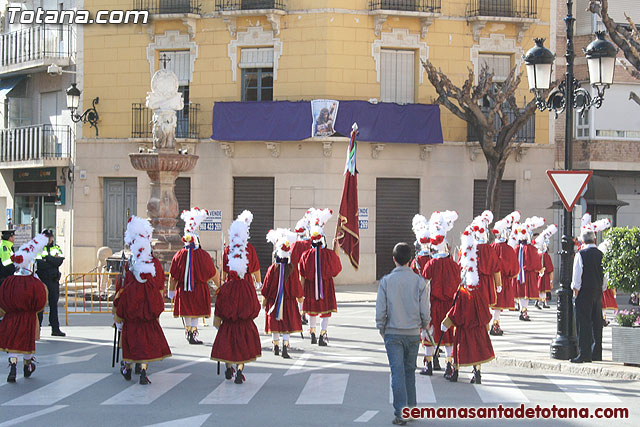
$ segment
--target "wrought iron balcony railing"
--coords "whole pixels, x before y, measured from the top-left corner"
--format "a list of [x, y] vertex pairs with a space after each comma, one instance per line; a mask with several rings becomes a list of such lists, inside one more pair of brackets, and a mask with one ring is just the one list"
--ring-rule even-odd
[[69, 25], [55, 25], [53, 26], [34, 26], [6, 33], [0, 35], [0, 72], [2, 72], [2, 68], [11, 67], [22, 64], [27, 65], [33, 61], [42, 60], [47, 58], [56, 59], [62, 59], [75, 57], [75, 40], [73, 28]]
[[201, 0], [134, 0], [133, 10], [145, 10], [152, 14], [200, 14], [201, 10]]
[[[515, 142], [520, 143], [535, 143], [535, 113], [529, 120], [518, 132], [515, 138]], [[470, 142], [478, 141], [477, 131], [469, 124], [467, 126], [467, 141]], [[501, 121], [497, 114], [494, 120], [494, 127], [497, 134], [501, 127]], [[511, 112], [507, 114], [509, 122], [515, 121], [515, 113]], [[495, 143], [495, 136], [494, 141]]]
[[537, 18], [537, 0], [469, 0], [467, 8], [467, 16], [472, 17], [486, 16], [491, 17], [503, 17], [520, 18], [533, 19]]
[[285, 0], [216, 0], [215, 5], [216, 11], [231, 11], [252, 10], [271, 9], [286, 10]]
[[14, 128], [0, 129], [0, 162], [14, 162], [53, 159], [62, 159], [70, 157], [72, 134], [70, 126], [43, 124]]
[[441, 0], [371, 0], [369, 3], [369, 10], [382, 10], [405, 11], [415, 12], [438, 13], [441, 11]]
[[[177, 111], [177, 115], [176, 138], [184, 138], [195, 139], [199, 138], [198, 118], [199, 104], [193, 104], [189, 103], [183, 110]], [[146, 107], [144, 103], [132, 103], [132, 123], [131, 138], [153, 138], [152, 125], [153, 111]]]

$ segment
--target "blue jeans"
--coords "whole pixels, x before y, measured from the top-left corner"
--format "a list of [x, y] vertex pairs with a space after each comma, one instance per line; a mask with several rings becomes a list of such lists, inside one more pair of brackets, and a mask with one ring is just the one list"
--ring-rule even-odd
[[417, 407], [415, 380], [416, 361], [419, 349], [420, 339], [420, 335], [407, 335], [385, 334], [384, 341], [391, 371], [391, 382], [393, 397], [394, 415], [400, 418], [403, 407]]

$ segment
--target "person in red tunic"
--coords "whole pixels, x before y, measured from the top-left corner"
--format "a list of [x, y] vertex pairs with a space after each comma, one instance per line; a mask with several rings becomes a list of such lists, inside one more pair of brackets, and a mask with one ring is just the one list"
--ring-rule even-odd
[[132, 369], [131, 364], [139, 365], [139, 383], [145, 385], [150, 383], [147, 374], [148, 362], [159, 361], [172, 355], [159, 322], [159, 317], [164, 310], [164, 272], [160, 262], [152, 255], [151, 240], [153, 230], [150, 223], [145, 219], [133, 215], [129, 220], [125, 234], [125, 243], [130, 248], [131, 254], [124, 285], [115, 296], [113, 304], [116, 310], [115, 317], [116, 326], [122, 333], [121, 342], [123, 359], [121, 367], [121, 373], [126, 380], [131, 380]]
[[415, 245], [416, 249], [416, 256], [412, 261], [410, 267], [416, 274], [422, 275], [425, 266], [431, 258], [431, 248], [429, 244], [429, 224], [424, 216], [419, 214], [416, 214], [413, 219], [412, 226], [413, 231], [416, 237], [416, 241]]
[[37, 368], [34, 362], [36, 343], [40, 334], [39, 322], [37, 314], [45, 308], [48, 298], [48, 293], [45, 285], [34, 273], [33, 261], [42, 250], [48, 242], [48, 237], [43, 234], [39, 234], [31, 241], [22, 245], [10, 258], [16, 268], [16, 272], [4, 280], [0, 289], [0, 334], [0, 351], [8, 352], [9, 364], [9, 374], [6, 381], [12, 384], [16, 382], [18, 356], [22, 353], [24, 362], [23, 373], [25, 378], [29, 378]]
[[487, 210], [474, 219], [470, 227], [477, 246], [477, 265], [479, 277], [479, 291], [486, 302], [488, 307], [491, 308], [497, 303], [497, 293], [502, 291], [502, 284], [501, 280], [499, 259], [494, 249], [488, 243], [489, 225], [493, 220], [493, 216], [492, 212]]
[[197, 232], [199, 224], [207, 217], [208, 212], [196, 207], [189, 211], [184, 210], [181, 216], [185, 223], [183, 241], [186, 246], [175, 254], [170, 265], [170, 279], [168, 297], [174, 300], [174, 317], [182, 317], [185, 328], [185, 335], [189, 344], [203, 344], [198, 338], [197, 322], [200, 317], [207, 318], [211, 316], [211, 299], [208, 282], [212, 281], [216, 287], [219, 283], [219, 273], [216, 269], [211, 256], [201, 247]]
[[233, 222], [229, 230], [229, 251], [225, 267], [228, 272], [225, 283], [219, 288], [215, 307], [215, 316], [214, 325], [218, 330], [211, 351], [211, 359], [226, 363], [225, 378], [228, 380], [232, 379], [235, 371], [235, 384], [241, 384], [246, 380], [243, 372], [245, 364], [261, 356], [261, 344], [258, 330], [254, 322], [261, 309], [249, 269], [249, 260], [247, 246], [249, 235], [249, 226], [252, 219], [250, 212], [246, 211], [240, 217]]
[[553, 275], [554, 268], [552, 260], [548, 252], [551, 238], [558, 230], [557, 225], [553, 224], [546, 228], [543, 232], [536, 236], [532, 244], [537, 248], [541, 258], [542, 270], [539, 274], [538, 284], [539, 296], [540, 300], [536, 302], [535, 306], [539, 309], [551, 307], [547, 303], [547, 293], [550, 293], [552, 289]]
[[519, 264], [519, 270], [517, 278], [516, 296], [519, 300], [520, 308], [520, 313], [519, 320], [524, 321], [529, 321], [531, 320], [528, 314], [528, 306], [529, 300], [539, 300], [538, 282], [539, 274], [542, 270], [542, 265], [541, 258], [537, 250], [531, 243], [533, 230], [544, 225], [545, 219], [538, 217], [531, 217], [526, 220], [524, 224], [517, 224], [512, 231], [513, 237], [511, 238], [517, 242], [516, 253]]
[[470, 383], [481, 384], [480, 364], [490, 361], [495, 357], [487, 327], [491, 319], [491, 314], [488, 307], [485, 292], [481, 289], [478, 260], [479, 255], [477, 242], [473, 237], [475, 225], [470, 225], [463, 234], [461, 247], [462, 253], [460, 262], [462, 270], [462, 278], [464, 285], [458, 290], [456, 300], [441, 324], [441, 331], [446, 332], [450, 327], [455, 326], [453, 341], [453, 353], [454, 367], [450, 376], [445, 378], [453, 382], [457, 382], [460, 366], [473, 366], [473, 376]]
[[[250, 273], [251, 278], [257, 292], [262, 288], [262, 282], [260, 269], [260, 265], [257, 252], [251, 243], [247, 243], [247, 248], [246, 248], [248, 260], [248, 270]], [[229, 246], [225, 246], [223, 253], [223, 281], [226, 280], [226, 277], [229, 272], [228, 264]], [[246, 222], [249, 227], [253, 219], [251, 211], [245, 210], [236, 219]]]
[[440, 370], [438, 356], [433, 354], [433, 344], [440, 342], [445, 351], [446, 361], [445, 377], [450, 375], [453, 369], [452, 360], [453, 331], [443, 333], [439, 326], [452, 305], [455, 294], [460, 282], [461, 273], [459, 265], [450, 256], [446, 239], [447, 232], [451, 230], [458, 217], [457, 213], [453, 211], [435, 212], [430, 216], [429, 225], [430, 244], [432, 249], [432, 257], [423, 268], [422, 275], [428, 281], [430, 288], [431, 326], [435, 325], [434, 330], [433, 343], [426, 335], [426, 331], [422, 331], [422, 340], [425, 347], [425, 367], [420, 373], [424, 375], [432, 375], [434, 370]]
[[[311, 242], [309, 236], [309, 222], [308, 213], [305, 213], [305, 216], [298, 221], [295, 228], [295, 232], [297, 233], [297, 241], [294, 242], [292, 247], [290, 261], [295, 270], [295, 274], [299, 279], [299, 263], [302, 256], [307, 250], [311, 249]], [[299, 311], [301, 312], [301, 317], [302, 325], [307, 325], [308, 321], [305, 315], [302, 311], [302, 300], [298, 304]]]
[[[303, 311], [310, 317], [309, 325], [310, 327], [311, 343], [326, 346], [328, 342], [327, 333], [329, 319], [333, 312], [337, 312], [337, 306], [335, 292], [334, 278], [340, 273], [342, 267], [337, 251], [339, 247], [334, 240], [334, 250], [327, 249], [323, 243], [324, 237], [324, 226], [331, 216], [333, 211], [326, 209], [320, 210], [312, 208], [310, 216], [311, 222], [310, 235], [312, 243], [312, 248], [304, 253], [300, 262], [300, 271], [301, 281], [304, 291]], [[316, 338], [317, 315], [321, 317], [321, 330], [319, 338]]]
[[516, 254], [512, 247], [507, 243], [508, 237], [514, 224], [518, 223], [520, 219], [520, 212], [515, 211], [503, 219], [495, 223], [492, 232], [495, 236], [495, 240], [491, 245], [499, 259], [502, 288], [497, 294], [497, 298], [496, 303], [493, 308], [493, 322], [490, 331], [490, 335], [495, 336], [503, 336], [503, 331], [500, 326], [500, 315], [503, 310], [515, 310], [515, 287], [514, 280], [517, 276], [519, 270], [519, 266]]
[[[603, 287], [604, 291], [601, 299], [603, 322], [603, 326], [607, 326], [611, 323], [606, 319], [606, 310], [614, 310], [614, 312], [618, 310], [618, 307], [616, 299], [616, 290], [613, 288], [609, 288], [609, 275], [605, 272]], [[608, 251], [610, 244], [610, 240], [605, 240], [597, 247], [604, 254]]]
[[302, 332], [302, 323], [298, 303], [303, 301], [303, 292], [297, 270], [290, 261], [293, 244], [297, 236], [288, 229], [277, 229], [269, 231], [266, 239], [275, 246], [275, 263], [270, 266], [265, 276], [264, 285], [261, 290], [265, 312], [265, 333], [272, 334], [274, 355], [279, 356], [280, 333], [283, 335], [282, 358], [290, 358], [289, 351], [290, 333]]

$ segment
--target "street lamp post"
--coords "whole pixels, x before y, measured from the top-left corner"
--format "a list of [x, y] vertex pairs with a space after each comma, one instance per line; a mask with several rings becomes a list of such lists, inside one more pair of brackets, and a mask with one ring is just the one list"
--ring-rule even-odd
[[[524, 58], [528, 75], [529, 87], [535, 94], [540, 111], [553, 110], [557, 118], [558, 114], [565, 111], [565, 125], [564, 170], [572, 170], [572, 138], [574, 109], [583, 114], [593, 106], [599, 109], [604, 98], [604, 91], [613, 81], [617, 48], [610, 42], [604, 39], [604, 33], [596, 32], [597, 38], [584, 50], [587, 58], [591, 84], [598, 92], [594, 98], [587, 90], [581, 87], [574, 75], [574, 63], [575, 55], [573, 39], [573, 30], [575, 19], [572, 14], [573, 8], [573, 0], [567, 0], [567, 15], [564, 19], [566, 26], [566, 69], [565, 78], [546, 100], [542, 96], [543, 91], [548, 90], [550, 86], [552, 67], [555, 55], [543, 46], [544, 39], [535, 39], [536, 46], [529, 50]], [[561, 288], [558, 292], [557, 315], [557, 334], [551, 344], [550, 352], [552, 358], [566, 360], [577, 356], [577, 340], [574, 333], [574, 317], [571, 286], [572, 276], [572, 262], [574, 254], [573, 227], [572, 211], [566, 211], [564, 215], [560, 272], [560, 282]]]

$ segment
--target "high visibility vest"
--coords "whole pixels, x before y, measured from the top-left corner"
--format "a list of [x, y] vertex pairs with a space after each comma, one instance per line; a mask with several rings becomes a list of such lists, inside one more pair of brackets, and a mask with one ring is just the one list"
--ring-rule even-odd
[[42, 252], [37, 255], [36, 259], [42, 259], [49, 255], [58, 257], [62, 257], [63, 255], [61, 248], [57, 245], [55, 244], [51, 246], [45, 246]]
[[5, 267], [12, 263], [11, 258], [13, 254], [13, 242], [6, 240], [2, 240], [0, 243], [0, 260]]

